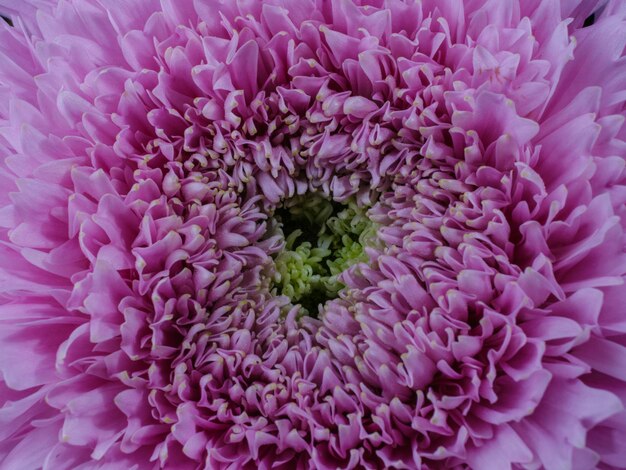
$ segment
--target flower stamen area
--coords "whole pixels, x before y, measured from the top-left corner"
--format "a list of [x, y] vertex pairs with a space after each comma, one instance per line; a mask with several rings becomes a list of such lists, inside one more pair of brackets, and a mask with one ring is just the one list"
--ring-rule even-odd
[[293, 304], [299, 304], [303, 313], [316, 316], [321, 306], [327, 301], [338, 297], [344, 285], [341, 280], [341, 274], [355, 264], [366, 260], [365, 247], [371, 244], [374, 237], [374, 226], [366, 214], [367, 208], [359, 206], [354, 200], [342, 205], [314, 193], [310, 193], [289, 199], [273, 215], [284, 238], [284, 248], [274, 257], [274, 269], [272, 280], [274, 294], [287, 296]]

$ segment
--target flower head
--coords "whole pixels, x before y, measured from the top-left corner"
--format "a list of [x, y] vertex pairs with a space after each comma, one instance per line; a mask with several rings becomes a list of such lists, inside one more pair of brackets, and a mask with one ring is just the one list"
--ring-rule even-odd
[[3, 468], [132, 468], [137, 469], [334, 468], [547, 468], [621, 468], [625, 461], [626, 344], [625, 161], [626, 6], [621, 1], [541, 0], [524, 1], [278, 0], [194, 1], [0, 0], [0, 12], [11, 16], [14, 26], [0, 25], [0, 367], [0, 458]]

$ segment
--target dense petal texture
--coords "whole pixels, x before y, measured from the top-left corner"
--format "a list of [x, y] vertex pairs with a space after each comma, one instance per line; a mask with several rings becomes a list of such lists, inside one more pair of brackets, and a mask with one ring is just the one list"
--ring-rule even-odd
[[385, 469], [626, 469], [626, 237], [626, 4], [619, 0], [138, 0], [0, 0], [0, 11], [14, 20], [0, 29], [0, 469]]

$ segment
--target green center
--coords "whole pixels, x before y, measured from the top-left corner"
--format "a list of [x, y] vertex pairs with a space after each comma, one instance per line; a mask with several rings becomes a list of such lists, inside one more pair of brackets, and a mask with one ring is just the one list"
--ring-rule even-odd
[[307, 314], [313, 315], [317, 314], [319, 305], [338, 296], [339, 292], [344, 286], [339, 278], [340, 274], [354, 264], [366, 260], [364, 247], [370, 243], [374, 236], [374, 228], [366, 213], [366, 209], [352, 202], [343, 205], [330, 201], [314, 193], [289, 199], [275, 215], [281, 226], [285, 239], [285, 248], [275, 257], [275, 269], [273, 284], [277, 293], [289, 297], [293, 304], [300, 304]]

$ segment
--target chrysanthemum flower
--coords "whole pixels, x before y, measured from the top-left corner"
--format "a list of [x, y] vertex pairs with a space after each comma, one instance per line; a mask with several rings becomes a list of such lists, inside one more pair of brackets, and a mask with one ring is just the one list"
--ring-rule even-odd
[[615, 0], [0, 0], [0, 11], [13, 21], [0, 29], [0, 470], [172, 469], [590, 469], [626, 468], [626, 259], [624, 229], [626, 222], [626, 3]]

